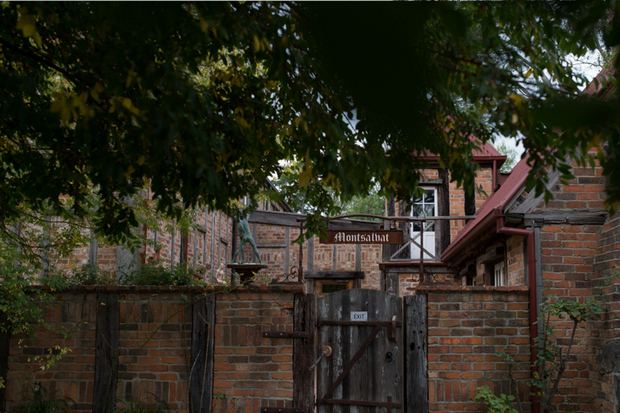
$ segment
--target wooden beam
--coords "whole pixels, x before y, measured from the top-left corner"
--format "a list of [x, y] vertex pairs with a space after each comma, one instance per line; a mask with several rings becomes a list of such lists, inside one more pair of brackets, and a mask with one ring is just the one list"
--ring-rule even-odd
[[304, 278], [309, 279], [343, 279], [362, 278], [366, 277], [364, 271], [308, 271], [304, 274]]
[[193, 304], [192, 327], [191, 358], [191, 364], [189, 389], [191, 406], [189, 411], [193, 413], [209, 413], [211, 409], [213, 386], [213, 377], [215, 310], [215, 295], [210, 295], [203, 298], [197, 295]]
[[[579, 225], [600, 225], [604, 224], [608, 217], [608, 213], [604, 210], [592, 211], [583, 211], [567, 210], [565, 211], [545, 211], [541, 213], [529, 214], [522, 214], [521, 219], [525, 221], [526, 226], [539, 225], [556, 225], [560, 224]], [[514, 214], [508, 214], [507, 217], [510, 217]]]
[[315, 398], [314, 389], [314, 371], [310, 371], [310, 367], [315, 360], [315, 335], [316, 309], [315, 296], [312, 294], [303, 295], [298, 293], [294, 297], [294, 332], [305, 332], [309, 334], [308, 339], [293, 339], [293, 407], [302, 409], [307, 412], [313, 411]]
[[476, 275], [476, 268], [474, 264], [469, 264], [464, 267], [464, 268], [460, 270], [458, 276], [459, 278], [466, 277], [471, 277]]
[[441, 185], [443, 184], [443, 180], [441, 179], [423, 179], [421, 180], [420, 181], [420, 185]]
[[[250, 216], [248, 222], [252, 223], [293, 227], [299, 228], [300, 224], [299, 219], [305, 220], [307, 215], [272, 211], [255, 211]], [[378, 222], [359, 220], [340, 219], [338, 220], [333, 220], [329, 222], [329, 228], [336, 230], [378, 230], [382, 228], [382, 223]]]
[[428, 371], [427, 350], [428, 346], [427, 333], [427, 296], [423, 294], [404, 297], [405, 301], [405, 320], [406, 324], [404, 349], [406, 353], [405, 370], [405, 383], [406, 389], [404, 393], [406, 398], [405, 408], [405, 412], [410, 413], [428, 413], [429, 409], [428, 402]]
[[505, 252], [503, 247], [498, 247], [477, 258], [476, 263], [477, 265], [484, 264], [494, 264], [504, 259], [504, 252]]
[[95, 364], [92, 413], [110, 413], [116, 410], [116, 391], [118, 378], [119, 346], [120, 313], [119, 294], [101, 292], [96, 295], [97, 305], [96, 320]]

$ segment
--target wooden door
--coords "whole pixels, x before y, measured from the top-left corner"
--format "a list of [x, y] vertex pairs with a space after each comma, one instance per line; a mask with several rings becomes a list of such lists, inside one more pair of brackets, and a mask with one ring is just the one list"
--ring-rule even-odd
[[317, 381], [317, 404], [319, 413], [361, 412], [401, 412], [403, 399], [403, 360], [404, 350], [402, 346], [402, 298], [388, 293], [374, 290], [353, 289], [333, 293], [319, 298], [317, 305], [317, 320], [319, 352], [326, 346], [331, 347], [333, 353], [318, 364]]

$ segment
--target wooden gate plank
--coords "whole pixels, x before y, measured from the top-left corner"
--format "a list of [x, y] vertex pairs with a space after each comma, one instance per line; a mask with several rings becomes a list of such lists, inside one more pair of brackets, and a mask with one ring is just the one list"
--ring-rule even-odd
[[294, 331], [309, 333], [306, 339], [294, 339], [293, 344], [293, 407], [302, 409], [307, 412], [314, 410], [314, 372], [309, 369], [315, 359], [315, 334], [314, 321], [316, 318], [316, 304], [314, 294], [296, 294], [294, 298]]
[[190, 413], [207, 413], [211, 411], [211, 404], [213, 388], [213, 369], [215, 310], [215, 295], [210, 295], [203, 298], [196, 296], [193, 305], [191, 356], [190, 387], [190, 398], [191, 402]]
[[427, 299], [426, 295], [405, 296], [405, 339], [404, 344], [406, 352], [406, 361], [405, 365], [406, 373], [405, 385], [406, 403], [406, 413], [428, 413], [428, 378], [427, 373], [428, 367], [427, 360]]
[[119, 294], [115, 293], [97, 293], [96, 298], [97, 307], [96, 322], [96, 350], [94, 380], [93, 409], [93, 413], [104, 413], [113, 412], [116, 407], [115, 403], [118, 374], [119, 343], [120, 313]]
[[[317, 312], [320, 322], [318, 348], [328, 345], [333, 349], [331, 357], [321, 360], [317, 367], [318, 380], [317, 385], [319, 412], [340, 412], [343, 407], [347, 412], [350, 405], [353, 411], [361, 413], [376, 412], [376, 407], [380, 405], [386, 407], [390, 396], [394, 402], [388, 407], [393, 408], [403, 403], [402, 394], [404, 352], [402, 345], [402, 329], [397, 329], [397, 342], [389, 341], [388, 334], [394, 315], [399, 323], [402, 319], [402, 299], [394, 295], [374, 290], [355, 289], [342, 291], [324, 296], [318, 299]], [[360, 311], [367, 312], [367, 322], [359, 321], [351, 322], [351, 311]], [[360, 348], [370, 335], [377, 335], [365, 350]], [[356, 356], [360, 356], [356, 363], [350, 363]], [[344, 378], [341, 383], [337, 384], [338, 376]], [[350, 374], [344, 376], [350, 366]], [[326, 396], [333, 391], [333, 395]]]

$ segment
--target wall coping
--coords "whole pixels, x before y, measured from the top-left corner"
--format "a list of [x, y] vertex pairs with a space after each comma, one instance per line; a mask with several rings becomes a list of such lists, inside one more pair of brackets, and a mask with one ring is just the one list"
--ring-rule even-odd
[[67, 292], [78, 293], [90, 293], [94, 292], [107, 293], [190, 293], [198, 294], [211, 293], [272, 293], [276, 292], [298, 294], [305, 294], [305, 289], [303, 285], [250, 285], [233, 287], [225, 286], [208, 286], [204, 287], [192, 286], [151, 286], [113, 285], [97, 285], [93, 286], [75, 285], [53, 290], [48, 286], [32, 286], [27, 289], [32, 291], [39, 290], [47, 291], [53, 293], [63, 293]]
[[499, 287], [487, 286], [467, 286], [445, 285], [418, 285], [416, 289], [418, 293], [430, 293], [434, 292], [449, 293], [503, 293], [507, 294], [511, 293], [524, 294], [529, 293], [530, 290], [528, 286], [503, 286]]

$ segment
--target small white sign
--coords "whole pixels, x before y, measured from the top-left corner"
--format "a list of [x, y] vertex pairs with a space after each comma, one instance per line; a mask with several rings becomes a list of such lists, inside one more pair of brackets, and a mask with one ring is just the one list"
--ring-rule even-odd
[[368, 319], [368, 313], [364, 311], [352, 311], [351, 314], [351, 320], [354, 321], [367, 321]]

